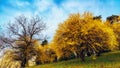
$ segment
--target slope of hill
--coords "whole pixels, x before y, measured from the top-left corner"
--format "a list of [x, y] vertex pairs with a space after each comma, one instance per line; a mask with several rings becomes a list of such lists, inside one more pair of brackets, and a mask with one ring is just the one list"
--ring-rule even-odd
[[79, 59], [74, 59], [66, 61], [64, 61], [53, 63], [40, 65], [36, 66], [28, 67], [29, 68], [120, 68], [120, 51], [114, 51], [116, 52], [111, 52], [102, 54], [99, 58], [98, 56], [96, 60], [94, 60], [92, 59], [92, 55], [91, 57], [87, 57], [85, 62], [81, 62], [81, 60]]

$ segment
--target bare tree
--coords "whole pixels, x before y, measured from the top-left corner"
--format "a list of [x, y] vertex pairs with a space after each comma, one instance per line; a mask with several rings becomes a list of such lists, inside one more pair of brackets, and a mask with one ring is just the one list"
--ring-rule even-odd
[[[30, 19], [24, 16], [20, 16], [14, 19], [16, 20], [12, 23], [8, 24], [8, 30], [9, 34], [8, 32], [8, 37], [5, 37], [1, 36], [1, 40], [5, 42], [7, 44], [9, 44], [14, 48], [19, 51], [19, 57], [20, 55], [19, 60], [20, 60], [22, 61], [21, 66], [24, 67], [25, 67], [26, 64], [28, 60], [28, 55], [29, 57], [27, 50], [30, 49], [31, 49], [31, 52], [30, 53], [34, 51], [32, 47], [34, 46], [33, 44], [33, 40], [39, 40], [42, 32], [45, 28], [45, 26], [46, 28], [45, 23], [41, 22], [43, 21], [38, 17], [39, 16], [33, 17]], [[22, 42], [17, 44], [16, 41], [18, 42]]]

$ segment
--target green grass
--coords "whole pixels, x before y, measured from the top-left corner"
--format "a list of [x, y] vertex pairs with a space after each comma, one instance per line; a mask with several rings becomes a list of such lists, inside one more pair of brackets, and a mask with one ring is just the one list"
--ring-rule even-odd
[[58, 62], [54, 63], [46, 64], [36, 66], [28, 67], [31, 68], [120, 68], [120, 51], [114, 51], [116, 52], [111, 52], [102, 54], [99, 58], [98, 56], [96, 60], [91, 59], [93, 58], [91, 57], [87, 57], [85, 62], [81, 62], [81, 60], [79, 59], [73, 59], [71, 60]]

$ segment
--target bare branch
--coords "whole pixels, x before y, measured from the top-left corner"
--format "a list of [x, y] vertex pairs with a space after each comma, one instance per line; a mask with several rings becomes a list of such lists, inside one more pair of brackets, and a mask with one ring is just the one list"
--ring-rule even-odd
[[[31, 19], [27, 18], [24, 16], [20, 16], [16, 18], [15, 17], [15, 22], [9, 24], [8, 27], [8, 33], [9, 31], [8, 35], [6, 32], [7, 36], [8, 37], [1, 36], [0, 39], [6, 44], [12, 45], [10, 46], [12, 47], [19, 50], [22, 54], [21, 58], [24, 58], [20, 61], [22, 61], [22, 64], [20, 64], [24, 67], [28, 59], [27, 56], [28, 56], [26, 52], [28, 51], [28, 49], [33, 47], [34, 46], [33, 43], [34, 40], [38, 40], [40, 36], [39, 36], [45, 28], [45, 25], [42, 21], [38, 16], [34, 17]], [[36, 37], [37, 36], [39, 37]]]

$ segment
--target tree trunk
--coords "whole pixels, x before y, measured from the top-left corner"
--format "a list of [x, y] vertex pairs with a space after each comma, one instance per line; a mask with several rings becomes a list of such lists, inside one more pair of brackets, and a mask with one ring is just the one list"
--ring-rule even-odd
[[23, 57], [21, 65], [23, 67], [25, 67], [28, 61], [27, 56], [27, 55], [26, 51], [28, 47], [30, 44], [30, 42], [26, 42], [27, 44], [27, 45], [23, 51], [23, 54], [22, 59]]
[[85, 61], [85, 55], [83, 49], [80, 53], [80, 57], [83, 62]]
[[26, 65], [28, 60], [27, 59], [27, 54], [26, 54], [24, 49], [21, 59], [22, 57], [22, 61], [21, 66], [24, 68]]
[[118, 47], [120, 51], [120, 44]]
[[25, 67], [27, 62], [26, 56], [25, 58], [24, 56], [21, 64], [22, 67]]
[[74, 53], [76, 59], [78, 56], [77, 54], [74, 50], [73, 54]]

